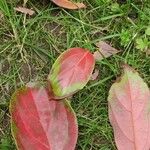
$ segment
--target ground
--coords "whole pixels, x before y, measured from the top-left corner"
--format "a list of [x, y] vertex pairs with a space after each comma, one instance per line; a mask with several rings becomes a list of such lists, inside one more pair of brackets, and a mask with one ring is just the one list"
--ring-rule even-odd
[[53, 4], [50, 0], [39, 0], [38, 2], [34, 0], [28, 0], [27, 7], [32, 8], [37, 12], [32, 16], [26, 16], [14, 11], [14, 7], [20, 6], [23, 3], [18, 0], [4, 0], [0, 2], [0, 138], [1, 140], [0, 149], [5, 150], [15, 150], [15, 148], [10, 131], [10, 117], [8, 108], [10, 99], [13, 92], [18, 88], [29, 82], [39, 82], [42, 84], [46, 85], [47, 76], [52, 65], [60, 53], [71, 47], [81, 47], [89, 49], [92, 52], [96, 51], [96, 43], [101, 40], [105, 41], [121, 51], [120, 53], [109, 58], [100, 61], [96, 63], [96, 67], [100, 72], [98, 79], [94, 81], [90, 81], [84, 89], [75, 94], [72, 98], [72, 105], [78, 117], [79, 129], [79, 138], [76, 150], [116, 150], [111, 126], [108, 119], [108, 115], [107, 100], [109, 88], [116, 78], [121, 72], [121, 63], [127, 63], [136, 69], [147, 83], [150, 85], [150, 57], [148, 56], [150, 43], [150, 1], [148, 0], [97, 0], [83, 0], [87, 7], [88, 8], [75, 11], [62, 9]]

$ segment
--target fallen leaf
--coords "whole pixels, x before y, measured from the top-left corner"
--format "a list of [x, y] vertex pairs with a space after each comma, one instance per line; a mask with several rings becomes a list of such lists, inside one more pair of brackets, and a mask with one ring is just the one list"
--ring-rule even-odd
[[99, 70], [97, 69], [96, 68], [94, 72], [91, 76], [91, 80], [96, 80], [99, 74]]
[[120, 52], [120, 51], [114, 48], [105, 42], [104, 41], [101, 41], [95, 45], [100, 49], [97, 51], [93, 53], [95, 54], [93, 54], [95, 59], [98, 61], [102, 60], [104, 58], [110, 57], [112, 55], [116, 54], [116, 53]]
[[52, 0], [52, 2], [53, 2], [57, 5], [64, 8], [71, 9], [77, 9], [86, 8], [86, 6], [82, 3], [77, 3], [67, 0]]
[[13, 9], [15, 9], [15, 10], [24, 14], [29, 14], [31, 17], [35, 12], [36, 11], [23, 7], [18, 7]]
[[26, 87], [19, 90], [14, 94], [10, 103], [11, 124], [11, 128], [14, 139], [18, 150], [74, 150], [77, 142], [78, 130], [76, 116], [68, 101], [67, 100], [57, 101], [52, 100], [54, 99], [49, 99], [49, 95], [48, 91], [44, 88], [32, 88]]
[[68, 50], [61, 54], [55, 62], [48, 77], [49, 84], [54, 94], [56, 99], [60, 99], [69, 96], [73, 94], [84, 87], [90, 79], [91, 76], [95, 65], [95, 60], [93, 56], [88, 50], [81, 48], [72, 48]]
[[109, 107], [109, 116], [112, 127], [113, 127], [115, 140], [118, 150], [149, 150], [150, 148], [150, 92], [148, 87], [141, 77], [140, 77], [138, 73], [130, 67], [126, 65], [124, 67], [124, 73], [122, 76], [120, 80], [113, 84], [110, 90], [108, 99]]

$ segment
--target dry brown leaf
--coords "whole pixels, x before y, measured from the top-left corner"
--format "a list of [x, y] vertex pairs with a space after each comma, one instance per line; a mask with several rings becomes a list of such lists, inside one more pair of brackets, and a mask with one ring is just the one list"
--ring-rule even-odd
[[15, 9], [15, 10], [24, 14], [27, 14], [31, 16], [35, 13], [35, 11], [24, 7], [18, 7], [13, 9]]
[[95, 69], [95, 70], [91, 77], [91, 80], [96, 80], [99, 74], [99, 70], [97, 69]]
[[77, 3], [67, 0], [52, 0], [52, 2], [53, 2], [57, 5], [64, 8], [71, 9], [77, 9], [86, 8], [86, 6], [82, 3]]
[[110, 45], [103, 41], [101, 41], [95, 45], [100, 49], [97, 51], [93, 53], [95, 54], [93, 54], [95, 59], [99, 61], [103, 59], [104, 58], [110, 57], [112, 55], [116, 54], [116, 53], [120, 52], [120, 51], [114, 48]]

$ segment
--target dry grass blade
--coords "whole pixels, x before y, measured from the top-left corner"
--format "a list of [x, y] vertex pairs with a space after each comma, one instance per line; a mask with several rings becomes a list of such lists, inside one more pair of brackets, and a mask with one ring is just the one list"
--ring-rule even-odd
[[23, 6], [25, 6], [28, 1], [29, 0], [24, 0]]
[[4, 16], [2, 12], [0, 10], [0, 18], [1, 20]]
[[146, 52], [147, 55], [150, 55], [150, 50], [149, 48]]

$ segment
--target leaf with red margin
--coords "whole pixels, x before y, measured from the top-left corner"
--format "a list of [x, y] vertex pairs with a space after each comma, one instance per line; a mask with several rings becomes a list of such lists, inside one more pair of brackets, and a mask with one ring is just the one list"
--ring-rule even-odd
[[83, 88], [87, 83], [89, 81], [93, 71], [95, 64], [95, 60], [93, 56], [88, 50], [81, 48], [71, 48], [60, 55], [53, 65], [49, 77], [48, 75], [48, 79], [50, 83], [51, 88], [55, 96], [55, 98], [60, 99], [70, 95]]
[[16, 143], [18, 149], [21, 150], [74, 150], [77, 141], [78, 131], [77, 122], [75, 114], [67, 100], [56, 101], [49, 99], [49, 95], [48, 91], [44, 88], [32, 88], [26, 87], [19, 90], [14, 94], [10, 103], [11, 123], [11, 127], [12, 133]]
[[130, 67], [126, 65], [124, 67], [124, 73], [121, 78], [120, 81], [113, 84], [110, 90], [108, 99], [109, 105], [109, 115], [110, 121], [114, 131], [115, 140], [118, 150], [149, 150], [150, 148], [150, 92], [148, 87], [141, 77], [140, 77], [138, 73]]
[[86, 6], [82, 3], [77, 3], [67, 0], [52, 0], [52, 2], [53, 2], [57, 5], [64, 8], [71, 9], [77, 9], [86, 8]]

